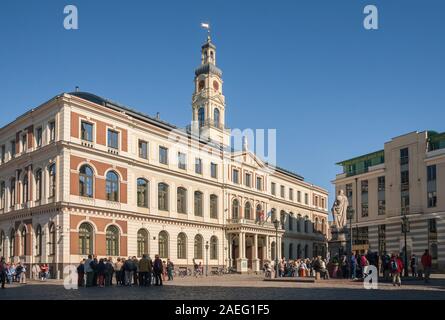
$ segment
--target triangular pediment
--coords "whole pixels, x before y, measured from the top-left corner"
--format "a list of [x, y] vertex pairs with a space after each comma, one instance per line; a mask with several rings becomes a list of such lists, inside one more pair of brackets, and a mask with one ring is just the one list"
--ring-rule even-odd
[[232, 152], [232, 160], [236, 162], [239, 162], [245, 165], [256, 168], [265, 168], [266, 166], [265, 162], [263, 161], [253, 153], [249, 151], [240, 151], [236, 152]]

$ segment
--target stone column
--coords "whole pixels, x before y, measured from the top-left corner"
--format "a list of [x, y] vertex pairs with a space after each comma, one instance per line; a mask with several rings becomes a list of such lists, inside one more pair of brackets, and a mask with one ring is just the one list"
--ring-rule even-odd
[[259, 271], [259, 267], [258, 250], [258, 234], [254, 234], [253, 248], [252, 261], [252, 270], [256, 272]]
[[237, 262], [237, 272], [241, 273], [245, 273], [248, 271], [247, 264], [246, 254], [245, 247], [245, 233], [240, 231], [239, 236], [239, 252]]

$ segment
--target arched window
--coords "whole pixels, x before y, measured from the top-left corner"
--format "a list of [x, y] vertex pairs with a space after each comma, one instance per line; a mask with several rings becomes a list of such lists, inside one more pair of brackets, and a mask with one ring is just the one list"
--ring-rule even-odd
[[276, 245], [275, 241], [271, 243], [271, 256], [272, 260], [276, 260]]
[[43, 238], [42, 229], [41, 225], [38, 225], [36, 229], [36, 256], [41, 256], [42, 254], [42, 250]]
[[220, 127], [220, 112], [218, 108], [215, 108], [214, 111], [214, 126], [219, 127]]
[[28, 175], [25, 175], [23, 179], [23, 183], [22, 184], [23, 186], [22, 191], [22, 195], [23, 203], [27, 203], [29, 200], [29, 190]]
[[307, 219], [310, 219], [306, 216], [304, 219], [304, 232], [306, 233], [310, 232], [308, 231], [309, 229], [309, 220]]
[[218, 240], [216, 236], [212, 236], [210, 240], [210, 259], [213, 260], [217, 260], [218, 258]]
[[0, 233], [0, 257], [4, 257], [6, 252], [5, 246], [6, 242], [6, 238], [3, 230], [1, 230]]
[[49, 255], [55, 255], [56, 251], [56, 230], [54, 222], [49, 225]]
[[321, 226], [321, 231], [324, 236], [326, 234], [325, 227], [326, 229], [325, 221], [326, 220], [322, 219]]
[[112, 201], [116, 202], [119, 201], [119, 178], [116, 172], [112, 171], [109, 171], [106, 176], [106, 198], [108, 201]]
[[137, 181], [137, 203], [138, 207], [148, 208], [148, 199], [149, 195], [148, 190], [148, 181], [145, 179], [139, 178]]
[[214, 219], [217, 219], [218, 217], [218, 196], [213, 194], [211, 195], [210, 196], [210, 217]]
[[293, 213], [290, 213], [288, 216], [288, 225], [289, 231], [293, 231], [293, 224], [294, 218]]
[[297, 216], [297, 231], [300, 232], [301, 232], [301, 216], [299, 213]]
[[138, 257], [142, 257], [144, 254], [148, 254], [148, 247], [149, 236], [148, 231], [144, 229], [140, 229], [137, 234], [137, 255]]
[[199, 216], [202, 217], [203, 215], [203, 196], [202, 192], [198, 191], [195, 191], [194, 194], [194, 212], [195, 216]]
[[297, 259], [300, 259], [301, 257], [301, 246], [299, 243], [297, 246]]
[[271, 222], [273, 222], [277, 219], [276, 210], [275, 208], [272, 208], [271, 213]]
[[282, 210], [280, 213], [280, 222], [282, 227], [284, 228], [285, 224], [285, 220], [286, 212]]
[[93, 185], [94, 173], [92, 169], [88, 165], [84, 165], [80, 168], [79, 173], [79, 196], [93, 198]]
[[159, 246], [159, 254], [160, 258], [168, 258], [169, 253], [168, 255], [169, 250], [168, 243], [169, 238], [167, 232], [165, 231], [161, 231], [159, 234], [158, 244]]
[[42, 198], [42, 170], [40, 169], [38, 170], [37, 170], [35, 174], [36, 186], [36, 201], [40, 201]]
[[200, 107], [198, 111], [198, 122], [200, 127], [204, 126], [205, 120], [205, 111], [203, 107]]
[[5, 209], [6, 201], [5, 203], [6, 197], [6, 185], [4, 181], [1, 181], [0, 184], [0, 209]]
[[178, 187], [177, 190], [177, 212], [180, 213], [186, 214], [187, 212], [187, 191], [186, 189], [182, 187]]
[[289, 254], [288, 258], [291, 259], [293, 259], [293, 245], [291, 242], [289, 245]]
[[28, 250], [27, 245], [27, 233], [26, 228], [24, 225], [21, 232], [20, 243], [20, 254], [21, 256], [25, 256], [26, 255]]
[[246, 202], [245, 204], [244, 215], [245, 219], [249, 219], [248, 220], [252, 219], [251, 209], [251, 205], [250, 202]]
[[304, 256], [305, 258], [309, 258], [309, 247], [306, 243], [304, 251]]
[[10, 233], [9, 242], [9, 257], [12, 258], [16, 255], [15, 248], [15, 229], [12, 229]]
[[106, 229], [106, 255], [109, 256], [118, 256], [119, 254], [119, 230], [116, 226], [112, 225]]
[[51, 198], [55, 197], [56, 193], [56, 166], [55, 164], [51, 164], [48, 170], [49, 172], [49, 198]]
[[318, 246], [314, 244], [313, 247], [313, 257], [318, 257]]
[[261, 221], [262, 217], [262, 207], [259, 203], [256, 208], [256, 221]]
[[168, 211], [169, 209], [169, 187], [167, 184], [163, 183], [159, 183], [158, 186], [158, 209], [164, 211]]
[[177, 258], [180, 259], [187, 259], [187, 238], [185, 234], [186, 233], [181, 233], [178, 235], [177, 242]]
[[234, 199], [232, 203], [232, 219], [238, 219], [239, 217], [239, 201], [236, 199]]
[[194, 258], [197, 259], [203, 259], [203, 240], [202, 236], [198, 234], [198, 235], [195, 236], [194, 243]]
[[319, 231], [319, 220], [317, 216], [315, 219], [315, 222], [313, 230], [314, 233]]
[[14, 178], [13, 177], [10, 181], [10, 205], [11, 207], [15, 206], [17, 197], [16, 196], [16, 179]]
[[93, 254], [93, 227], [88, 223], [82, 223], [79, 228], [79, 254], [82, 255], [86, 255]]

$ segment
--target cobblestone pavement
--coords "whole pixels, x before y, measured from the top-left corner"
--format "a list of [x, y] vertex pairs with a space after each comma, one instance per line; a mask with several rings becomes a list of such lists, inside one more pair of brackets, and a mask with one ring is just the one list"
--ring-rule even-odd
[[274, 282], [265, 282], [261, 276], [247, 275], [226, 275], [197, 278], [192, 277], [178, 278], [171, 282], [167, 282], [163, 287], [140, 288], [136, 287], [79, 288], [79, 290], [66, 290], [60, 280], [49, 280], [45, 282], [30, 281], [25, 285], [14, 284], [9, 286], [4, 290], [0, 290], [0, 300], [8, 299], [55, 300], [123, 300], [127, 299], [138, 300], [161, 300], [168, 299], [195, 300], [282, 300], [305, 299], [321, 300], [326, 299], [346, 300], [353, 299], [367, 300], [378, 299], [405, 299], [426, 300], [445, 299], [445, 277], [433, 279], [426, 285], [421, 281], [413, 280], [405, 281], [402, 287], [394, 287], [389, 283], [380, 282], [378, 290], [365, 290], [362, 283], [335, 279], [319, 281], [314, 283]]

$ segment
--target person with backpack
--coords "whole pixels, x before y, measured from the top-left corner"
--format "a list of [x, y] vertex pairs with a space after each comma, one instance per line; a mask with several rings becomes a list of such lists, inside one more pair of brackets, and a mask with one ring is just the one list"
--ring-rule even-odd
[[390, 264], [391, 272], [393, 279], [393, 286], [394, 286], [398, 285], [400, 288], [401, 284], [401, 274], [404, 268], [404, 266], [402, 260], [399, 255], [395, 255], [393, 254], [391, 258]]
[[143, 254], [142, 258], [143, 259], [139, 260], [138, 270], [139, 274], [139, 286], [147, 286], [148, 284], [148, 277], [149, 265], [149, 261], [146, 254]]
[[114, 266], [113, 261], [111, 257], [107, 258], [109, 259], [105, 259], [105, 286], [112, 286], [112, 282], [114, 270]]
[[123, 266], [125, 277], [125, 284], [126, 286], [130, 286], [132, 285], [133, 275], [134, 270], [133, 261], [131, 257], [127, 257], [129, 258], [124, 262]]

